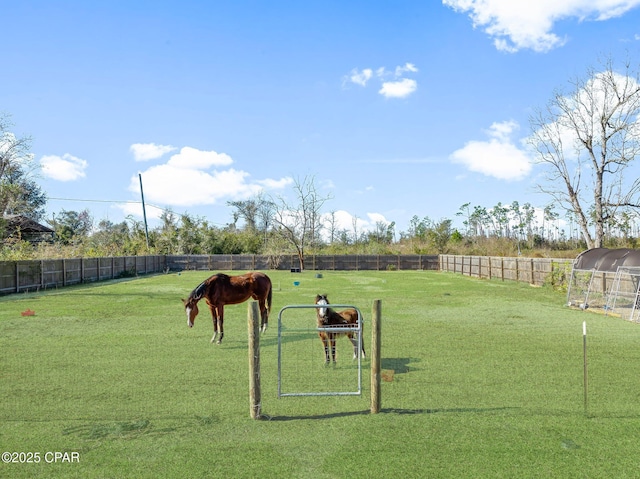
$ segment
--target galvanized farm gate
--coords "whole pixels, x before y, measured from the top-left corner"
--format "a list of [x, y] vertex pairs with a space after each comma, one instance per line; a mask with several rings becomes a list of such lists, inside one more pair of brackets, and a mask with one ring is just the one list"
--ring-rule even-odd
[[[362, 349], [363, 317], [360, 309], [353, 305], [331, 304], [331, 308], [352, 308], [358, 312], [358, 324], [352, 327], [346, 326], [317, 328], [315, 316], [305, 318], [290, 316], [287, 322], [283, 321], [283, 315], [286, 311], [318, 309], [326, 305], [289, 305], [282, 308], [278, 315], [278, 383], [277, 392], [278, 398], [290, 396], [335, 396], [362, 395]], [[317, 334], [320, 330], [327, 332], [343, 333], [352, 332], [356, 334], [358, 351], [356, 367], [351, 359], [341, 359], [336, 366], [323, 364], [319, 346], [310, 349], [307, 345], [316, 343]], [[283, 380], [283, 372], [294, 386], [288, 387]], [[350, 383], [349, 387], [337, 388], [339, 382], [344, 386]], [[299, 384], [308, 381], [306, 385]], [[323, 387], [319, 382], [325, 382]]]

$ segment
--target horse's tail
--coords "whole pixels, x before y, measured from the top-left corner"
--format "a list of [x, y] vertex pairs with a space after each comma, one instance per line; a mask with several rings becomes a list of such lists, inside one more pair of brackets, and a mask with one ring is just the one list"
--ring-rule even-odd
[[272, 299], [272, 292], [273, 290], [271, 281], [269, 279], [269, 289], [267, 295], [267, 307], [268, 315], [271, 311]]

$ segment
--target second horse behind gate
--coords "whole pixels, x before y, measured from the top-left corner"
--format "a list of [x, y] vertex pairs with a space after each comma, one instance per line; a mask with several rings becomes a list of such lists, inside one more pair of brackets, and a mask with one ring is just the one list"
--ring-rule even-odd
[[[336, 362], [336, 337], [343, 335], [347, 336], [353, 347], [353, 357], [355, 360], [358, 356], [358, 333], [351, 329], [358, 326], [358, 311], [352, 308], [343, 310], [338, 312], [329, 307], [329, 302], [326, 294], [324, 295], [317, 295], [315, 301], [316, 305], [323, 306], [316, 309], [317, 315], [317, 320], [318, 334], [324, 346], [325, 358], [325, 363]], [[349, 328], [344, 332], [326, 331], [322, 328], [335, 328], [342, 327]], [[361, 341], [362, 346], [361, 351], [363, 359], [366, 356], [363, 342]]]

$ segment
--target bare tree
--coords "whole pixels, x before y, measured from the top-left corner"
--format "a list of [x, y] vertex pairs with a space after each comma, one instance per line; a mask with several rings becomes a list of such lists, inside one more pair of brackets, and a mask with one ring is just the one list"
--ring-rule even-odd
[[355, 214], [352, 218], [353, 235], [354, 241], [353, 239], [353, 244], [358, 244], [359, 240], [358, 225], [358, 219], [360, 219]]
[[570, 82], [572, 89], [568, 94], [558, 91], [549, 102], [545, 110], [539, 111], [529, 119], [533, 133], [529, 140], [536, 152], [536, 161], [545, 167], [545, 182], [538, 185], [538, 189], [552, 197], [556, 205], [575, 217], [588, 248], [602, 247], [607, 223], [622, 210], [640, 207], [640, 179], [629, 175], [625, 176], [625, 172], [640, 152], [640, 81], [637, 70], [633, 71], [628, 61], [620, 73], [614, 70], [612, 60], [604, 62], [602, 71], [590, 69], [584, 78], [578, 78]]
[[324, 204], [331, 196], [320, 196], [316, 184], [314, 176], [307, 176], [302, 179], [296, 178], [293, 186], [296, 204], [289, 203], [286, 199], [280, 197], [274, 202], [274, 222], [277, 227], [276, 232], [294, 248], [299, 259], [300, 269], [304, 271], [304, 255], [306, 246], [317, 241], [321, 230], [321, 209]]
[[245, 223], [245, 229], [251, 232], [255, 232], [257, 229], [256, 221], [257, 223], [258, 202], [254, 197], [248, 200], [228, 201], [227, 205], [233, 208], [233, 223], [234, 227], [239, 219], [243, 219]]
[[32, 178], [38, 167], [34, 159], [34, 155], [30, 153], [31, 137], [18, 137], [9, 130], [12, 126], [9, 115], [0, 113], [0, 219], [5, 213], [22, 214], [36, 220], [40, 219], [44, 214], [44, 207], [46, 203], [46, 195]]
[[233, 208], [233, 224], [235, 225], [239, 219], [243, 219], [245, 224], [245, 228], [251, 232], [267, 230], [271, 222], [273, 204], [260, 193], [246, 200], [228, 201], [227, 205]]
[[233, 224], [235, 227], [238, 220], [242, 218], [245, 223], [245, 229], [251, 233], [257, 233], [262, 235], [263, 242], [263, 246], [267, 244], [268, 232], [273, 220], [274, 212], [274, 204], [260, 193], [252, 198], [242, 201], [230, 201], [226, 204], [234, 209], [232, 214], [234, 219]]
[[332, 244], [335, 242], [338, 234], [338, 220], [336, 211], [332, 210], [325, 218], [325, 227], [327, 227], [329, 231], [329, 243]]

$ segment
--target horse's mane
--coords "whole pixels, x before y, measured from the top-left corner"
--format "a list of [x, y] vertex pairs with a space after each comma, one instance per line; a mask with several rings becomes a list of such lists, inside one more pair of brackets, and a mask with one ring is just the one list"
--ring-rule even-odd
[[214, 281], [220, 281], [220, 283], [229, 284], [230, 280], [231, 279], [229, 275], [222, 273], [217, 273], [217, 274], [209, 278], [198, 285], [190, 294], [188, 300], [191, 301], [199, 301], [205, 295], [206, 291], [210, 284]]
[[320, 316], [320, 309], [316, 309], [319, 322], [321, 320], [324, 325], [331, 324], [339, 324], [345, 322], [341, 315], [332, 308], [331, 307], [326, 294], [324, 295], [317, 295], [317, 298], [322, 298], [327, 302], [324, 308], [326, 312], [324, 316]]
[[200, 300], [204, 294], [206, 290], [206, 281], [204, 281], [194, 289], [190, 294], [188, 300]]
[[338, 314], [333, 308], [332, 309], [328, 303], [325, 308], [327, 312], [326, 315], [328, 317], [335, 314]]

